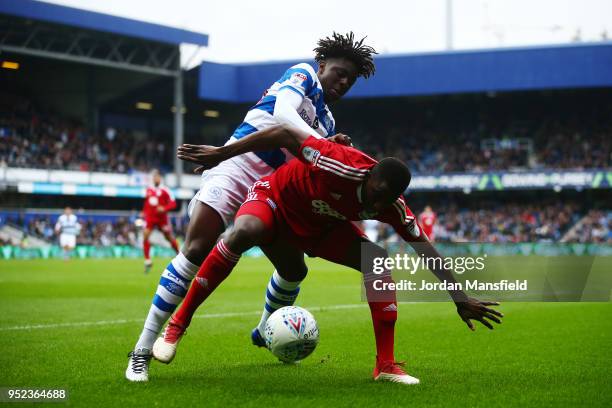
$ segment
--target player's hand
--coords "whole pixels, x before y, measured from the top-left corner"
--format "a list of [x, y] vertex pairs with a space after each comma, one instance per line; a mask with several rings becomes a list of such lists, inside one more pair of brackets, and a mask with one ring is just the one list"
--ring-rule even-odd
[[480, 301], [477, 299], [468, 297], [465, 301], [458, 302], [456, 303], [457, 311], [461, 318], [467, 325], [470, 330], [474, 331], [475, 329], [474, 325], [471, 320], [475, 320], [480, 322], [486, 327], [492, 330], [493, 327], [489, 320], [501, 325], [500, 317], [504, 317], [502, 313], [496, 310], [490, 308], [487, 306], [496, 306], [500, 304], [498, 302], [484, 301]]
[[163, 213], [165, 212], [165, 208], [162, 206], [158, 206], [157, 208], [156, 206], [156, 211], [159, 213]]
[[347, 135], [340, 133], [337, 134], [327, 139], [332, 142], [347, 146], [353, 146], [351, 138]]
[[201, 165], [193, 171], [196, 173], [200, 173], [207, 169], [213, 168], [224, 160], [219, 148], [214, 146], [204, 145], [199, 145], [183, 144], [178, 147], [177, 152], [177, 157], [182, 160]]

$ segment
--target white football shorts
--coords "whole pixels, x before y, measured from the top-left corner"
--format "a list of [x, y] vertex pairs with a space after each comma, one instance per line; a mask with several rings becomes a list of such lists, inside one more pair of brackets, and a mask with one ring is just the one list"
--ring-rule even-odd
[[214, 209], [221, 217], [226, 227], [232, 224], [236, 213], [246, 197], [248, 189], [254, 182], [265, 176], [271, 174], [274, 170], [253, 153], [247, 153], [222, 162], [217, 166], [203, 173], [201, 187], [189, 204], [188, 213], [190, 217], [197, 201], [203, 202]]
[[67, 247], [70, 248], [75, 248], [76, 246], [76, 235], [70, 234], [66, 234], [62, 233], [59, 238], [60, 246], [63, 248]]

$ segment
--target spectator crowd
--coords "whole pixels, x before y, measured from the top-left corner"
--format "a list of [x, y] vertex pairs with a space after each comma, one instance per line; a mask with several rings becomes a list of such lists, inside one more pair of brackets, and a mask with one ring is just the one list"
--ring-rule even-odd
[[[555, 114], [542, 114], [533, 120], [498, 118], [494, 115], [462, 121], [460, 113], [454, 112], [430, 119], [418, 117], [401, 120], [363, 122], [357, 113], [341, 130], [350, 135], [357, 146], [375, 157], [394, 156], [406, 161], [413, 171], [420, 173], [556, 168], [571, 169], [612, 168], [612, 117], [601, 113], [586, 118], [584, 112], [577, 112], [573, 115]], [[171, 171], [174, 152], [170, 135], [152, 137], [144, 132], [127, 132], [108, 127], [99, 134], [90, 133], [82, 125], [55, 115], [41, 113], [25, 98], [0, 111], [0, 166], [22, 167], [127, 173], [134, 171], [147, 171], [153, 168]]]

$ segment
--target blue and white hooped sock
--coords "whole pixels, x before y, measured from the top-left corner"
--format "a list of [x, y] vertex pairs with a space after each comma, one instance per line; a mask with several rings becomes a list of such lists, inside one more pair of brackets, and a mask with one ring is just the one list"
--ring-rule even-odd
[[266, 292], [265, 303], [260, 322], [257, 327], [261, 335], [264, 333], [265, 325], [270, 315], [280, 308], [293, 305], [299, 293], [301, 281], [291, 282], [284, 279], [275, 270], [268, 284]]
[[136, 349], [143, 348], [151, 349], [164, 324], [172, 314], [185, 296], [192, 280], [199, 269], [199, 266], [191, 263], [180, 251], [175, 258], [167, 265], [161, 276], [159, 284], [147, 317], [145, 321], [144, 328], [136, 345]]

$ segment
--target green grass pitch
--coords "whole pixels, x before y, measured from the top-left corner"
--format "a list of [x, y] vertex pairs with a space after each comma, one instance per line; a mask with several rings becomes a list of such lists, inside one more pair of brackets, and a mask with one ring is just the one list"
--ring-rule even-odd
[[418, 387], [374, 382], [371, 377], [374, 360], [374, 344], [368, 307], [360, 301], [358, 273], [318, 260], [309, 260], [311, 273], [303, 284], [297, 304], [312, 310], [319, 324], [322, 339], [314, 354], [297, 366], [282, 365], [269, 352], [250, 345], [250, 331], [258, 321], [265, 288], [272, 269], [266, 259], [243, 259], [235, 271], [197, 314], [173, 363], [167, 366], [153, 361], [148, 384], [131, 384], [124, 379], [128, 351], [133, 347], [157, 284], [159, 273], [168, 260], [157, 259], [153, 272], [145, 277], [140, 260], [0, 261], [0, 387], [25, 387], [66, 388], [70, 394], [68, 405], [90, 407], [260, 406], [270, 407], [325, 406], [490, 407], [513, 406], [611, 406], [610, 375], [612, 368], [612, 303], [504, 303], [500, 308], [506, 315], [503, 324], [491, 332], [480, 326], [474, 334], [461, 322], [450, 303], [400, 304], [396, 335], [396, 358], [407, 361], [407, 371], [423, 381]]

